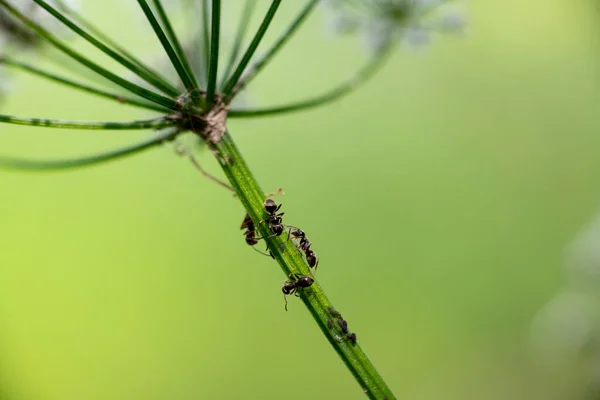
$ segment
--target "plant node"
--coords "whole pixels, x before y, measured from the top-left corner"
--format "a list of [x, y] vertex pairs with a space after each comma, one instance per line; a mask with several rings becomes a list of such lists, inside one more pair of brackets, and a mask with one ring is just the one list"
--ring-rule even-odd
[[[180, 107], [178, 111], [168, 116], [169, 119], [176, 122], [181, 132], [190, 131], [201, 137], [206, 142], [213, 145], [217, 145], [226, 131], [226, 124], [229, 108], [219, 93], [215, 95], [215, 102], [209, 110], [202, 110], [190, 101], [188, 94], [184, 94], [177, 99], [177, 103]], [[205, 100], [205, 94], [203, 91], [202, 96]]]

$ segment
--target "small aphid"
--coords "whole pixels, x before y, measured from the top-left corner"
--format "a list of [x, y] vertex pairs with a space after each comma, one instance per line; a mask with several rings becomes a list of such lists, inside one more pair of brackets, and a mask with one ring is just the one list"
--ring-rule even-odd
[[336, 318], [340, 318], [341, 320], [342, 316], [341, 313], [340, 313], [331, 307], [328, 307], [328, 310], [330, 314]]
[[284, 295], [285, 307], [286, 312], [287, 310], [287, 302], [286, 295], [294, 294], [295, 296], [299, 296], [298, 291], [301, 288], [307, 288], [311, 286], [314, 282], [312, 278], [308, 276], [303, 276], [299, 274], [290, 274], [290, 280], [286, 281], [282, 287], [282, 291]]
[[347, 321], [346, 321], [342, 319], [338, 319], [337, 322], [340, 327], [342, 331], [342, 333], [346, 334], [350, 331], [348, 331], [348, 326]]
[[333, 329], [334, 324], [332, 319], [328, 319], [327, 322], [328, 327], [331, 329]]
[[355, 345], [357, 342], [357, 338], [355, 333], [351, 333], [346, 336], [346, 338], [353, 344], [351, 345]]

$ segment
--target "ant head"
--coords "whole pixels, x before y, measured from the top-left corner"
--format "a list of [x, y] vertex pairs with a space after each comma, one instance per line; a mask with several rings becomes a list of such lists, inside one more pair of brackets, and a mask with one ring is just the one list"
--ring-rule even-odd
[[288, 295], [291, 294], [294, 289], [294, 287], [288, 282], [287, 282], [283, 285], [282, 290], [282, 291], [284, 295]]
[[270, 199], [266, 199], [264, 203], [265, 210], [270, 214], [271, 214], [275, 213], [278, 209], [279, 208], [277, 204], [274, 200]]
[[301, 237], [299, 238], [305, 237], [305, 232], [298, 228], [296, 230], [292, 231], [292, 235], [296, 237]]
[[254, 233], [249, 231], [246, 234], [245, 240], [248, 245], [252, 246], [257, 244], [258, 242], [258, 240], [254, 237]]
[[314, 281], [315, 280], [310, 277], [306, 276], [299, 279], [297, 285], [304, 288], [311, 286], [314, 282]]

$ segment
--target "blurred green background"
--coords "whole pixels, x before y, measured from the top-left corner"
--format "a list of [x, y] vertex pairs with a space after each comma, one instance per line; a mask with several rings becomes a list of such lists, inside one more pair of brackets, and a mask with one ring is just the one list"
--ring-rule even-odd
[[[341, 102], [314, 111], [271, 119], [231, 120], [228, 126], [265, 192], [284, 187], [285, 222], [304, 228], [320, 258], [319, 280], [399, 399], [584, 399], [584, 374], [577, 367], [549, 373], [531, 352], [530, 329], [535, 314], [564, 286], [562, 249], [596, 212], [600, 204], [600, 93], [598, 89], [600, 20], [595, 1], [487, 1], [468, 4], [469, 26], [463, 37], [438, 37], [431, 46], [417, 51], [403, 48], [373, 81]], [[299, 301], [292, 298], [286, 314], [280, 289], [284, 278], [277, 264], [247, 248], [239, 227], [245, 212], [229, 193], [204, 179], [168, 145], [129, 159], [98, 167], [58, 173], [0, 173], [0, 271], [0, 377], [8, 399], [302, 399], [359, 399], [365, 397]], [[322, 91], [351, 74], [365, 58], [357, 41], [328, 38], [320, 11], [253, 85], [247, 99], [250, 105], [272, 104]], [[2, 113], [43, 117], [100, 120], [126, 120], [146, 117], [144, 113], [19, 74]], [[92, 153], [147, 137], [147, 132], [77, 132], [7, 126], [0, 127], [1, 153], [46, 158]], [[116, 1], [87, 1], [85, 12], [140, 55], [151, 55], [155, 39], [143, 34], [141, 18]], [[283, 28], [299, 5], [284, 3], [275, 27]], [[206, 152], [199, 156], [206, 168], [218, 174], [218, 166]]]

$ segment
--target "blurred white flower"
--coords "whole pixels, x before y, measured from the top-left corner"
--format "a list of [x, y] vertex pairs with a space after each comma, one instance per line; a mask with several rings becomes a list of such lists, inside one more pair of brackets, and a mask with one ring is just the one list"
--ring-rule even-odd
[[[10, 47], [37, 47], [42, 41], [38, 36], [18, 20], [6, 9], [0, 7], [0, 37], [4, 38], [6, 43], [10, 44]], [[55, 35], [62, 36], [68, 35], [72, 32], [52, 15], [32, 0], [9, 0], [9, 4], [30, 19]], [[60, 10], [69, 9], [75, 10], [79, 9], [80, 4], [80, 0], [47, 0], [47, 3]]]
[[591, 221], [587, 226], [582, 229], [571, 243], [566, 249], [566, 268], [567, 276], [572, 286], [600, 291], [600, 212]]
[[398, 40], [407, 42], [416, 47], [429, 43], [432, 33], [442, 33], [462, 31], [466, 21], [464, 14], [458, 7], [451, 5], [449, 1], [441, 0], [324, 0], [323, 2], [328, 9], [330, 25], [335, 32], [342, 34], [361, 32], [369, 51], [376, 52], [380, 51], [393, 41]]
[[600, 333], [600, 312], [598, 308], [599, 298], [591, 293], [566, 291], [559, 294], [542, 308], [537, 314], [532, 324], [532, 344], [536, 353], [547, 367], [556, 368], [578, 362], [588, 351], [593, 349]]
[[[592, 219], [575, 237], [565, 250], [565, 265], [567, 276], [567, 286], [538, 312], [532, 323], [532, 336], [534, 349], [544, 366], [559, 371], [560, 369], [573, 370], [574, 366], [589, 387], [590, 393], [600, 393], [600, 213], [597, 213]], [[597, 398], [596, 394], [588, 398]]]

